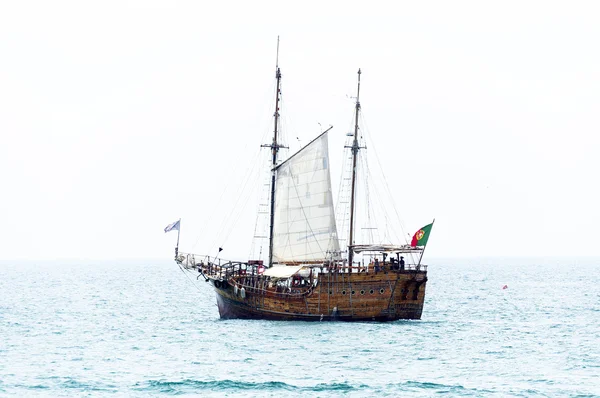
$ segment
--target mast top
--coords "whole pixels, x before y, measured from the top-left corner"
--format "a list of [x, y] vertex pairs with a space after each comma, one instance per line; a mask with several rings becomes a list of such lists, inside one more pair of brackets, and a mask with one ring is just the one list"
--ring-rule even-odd
[[361, 72], [362, 74], [360, 67], [357, 73], [358, 73], [358, 86], [357, 90], [356, 105], [357, 109], [360, 108], [360, 103], [359, 99], [360, 91], [360, 78]]
[[279, 35], [277, 38], [277, 44], [276, 61], [276, 78], [280, 78], [281, 76], [278, 64], [279, 52]]

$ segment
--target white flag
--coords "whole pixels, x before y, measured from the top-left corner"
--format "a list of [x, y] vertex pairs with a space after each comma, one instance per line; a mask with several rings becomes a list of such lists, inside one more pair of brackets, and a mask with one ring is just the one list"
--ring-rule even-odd
[[164, 229], [165, 233], [166, 233], [173, 230], [180, 230], [180, 220], [177, 221], [170, 224]]

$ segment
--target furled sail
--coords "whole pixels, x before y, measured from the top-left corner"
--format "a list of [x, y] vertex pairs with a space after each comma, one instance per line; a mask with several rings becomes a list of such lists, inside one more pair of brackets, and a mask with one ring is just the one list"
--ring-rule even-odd
[[273, 239], [273, 263], [291, 263], [321, 261], [325, 259], [339, 257], [339, 245], [335, 221], [329, 165], [327, 131], [326, 131], [284, 162], [277, 166], [276, 191]]

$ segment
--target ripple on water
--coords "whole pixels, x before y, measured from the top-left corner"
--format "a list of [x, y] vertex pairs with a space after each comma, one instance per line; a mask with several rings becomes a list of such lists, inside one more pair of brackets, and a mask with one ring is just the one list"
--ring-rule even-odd
[[321, 383], [311, 386], [297, 386], [283, 382], [272, 381], [268, 382], [245, 382], [229, 380], [207, 381], [185, 379], [180, 381], [151, 380], [140, 385], [136, 385], [135, 389], [148, 392], [157, 391], [165, 393], [183, 393], [200, 392], [204, 390], [227, 393], [238, 393], [246, 391], [258, 391], [266, 393], [275, 392], [347, 392], [363, 388], [368, 386], [361, 385], [356, 387], [346, 383]]

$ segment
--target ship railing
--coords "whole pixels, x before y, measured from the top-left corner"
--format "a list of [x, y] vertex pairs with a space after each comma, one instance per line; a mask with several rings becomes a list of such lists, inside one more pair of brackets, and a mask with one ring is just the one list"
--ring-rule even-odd
[[233, 276], [242, 275], [261, 275], [261, 269], [265, 269], [261, 262], [257, 261], [241, 262], [243, 261], [233, 261], [207, 255], [186, 253], [179, 253], [175, 261], [183, 268], [190, 271], [194, 270], [202, 273], [207, 276], [222, 280], [228, 279]]
[[406, 264], [405, 266], [405, 270], [411, 271], [415, 271], [419, 272], [419, 271], [423, 272], [427, 272], [427, 268], [428, 266], [424, 264]]
[[[328, 273], [359, 273], [366, 272], [368, 273], [375, 272], [375, 263], [368, 263], [370, 264], [348, 266], [348, 265], [335, 265], [326, 266], [321, 268], [317, 267], [321, 273], [327, 274]], [[414, 272], [427, 272], [427, 265], [423, 264], [406, 264], [402, 270], [398, 264], [392, 264], [388, 262], [384, 263], [379, 263], [379, 271]]]
[[[256, 261], [246, 262], [227, 260], [206, 255], [179, 253], [176, 259], [177, 263], [187, 270], [194, 270], [199, 271], [207, 276], [222, 280], [231, 278], [233, 276], [259, 276], [266, 269], [261, 262]], [[328, 264], [312, 265], [313, 268], [319, 270], [319, 273], [336, 273], [375, 272], [375, 264], [357, 264], [350, 266], [345, 262], [336, 262]], [[427, 265], [423, 264], [406, 264], [402, 270], [397, 263], [383, 262], [379, 264], [380, 271], [415, 272], [427, 272]]]

